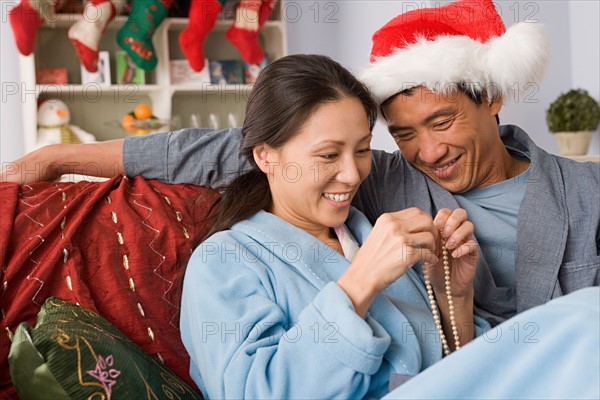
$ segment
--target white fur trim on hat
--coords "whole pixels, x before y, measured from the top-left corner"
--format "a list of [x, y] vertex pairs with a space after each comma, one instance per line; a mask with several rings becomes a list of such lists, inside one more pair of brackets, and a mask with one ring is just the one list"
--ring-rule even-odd
[[540, 23], [522, 22], [512, 26], [502, 35], [483, 43], [466, 36], [440, 36], [433, 40], [419, 39], [416, 43], [397, 50], [389, 56], [377, 58], [361, 75], [361, 79], [368, 85], [380, 104], [399, 92], [413, 87], [422, 86], [439, 93], [446, 93], [454, 89], [458, 83], [465, 83], [470, 90], [486, 93], [490, 98], [506, 95], [516, 90], [520, 92], [526, 90], [529, 84], [537, 84], [541, 80], [549, 55], [549, 45]]

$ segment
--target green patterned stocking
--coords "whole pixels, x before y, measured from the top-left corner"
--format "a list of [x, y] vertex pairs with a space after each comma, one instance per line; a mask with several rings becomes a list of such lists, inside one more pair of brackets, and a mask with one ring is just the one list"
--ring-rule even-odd
[[121, 28], [117, 34], [117, 41], [120, 47], [124, 49], [137, 66], [147, 71], [153, 70], [158, 62], [152, 41], [152, 37], [156, 29], [166, 17], [173, 0], [134, 0], [131, 12], [125, 25]]

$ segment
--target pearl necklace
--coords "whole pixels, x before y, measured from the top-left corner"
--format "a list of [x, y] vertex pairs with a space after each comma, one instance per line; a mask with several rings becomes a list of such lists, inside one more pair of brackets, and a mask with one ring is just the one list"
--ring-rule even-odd
[[[451, 290], [451, 278], [450, 263], [447, 249], [445, 245], [445, 241], [442, 241], [442, 250], [444, 270], [446, 296], [447, 298], [449, 309], [450, 322], [456, 350], [460, 349], [460, 343], [455, 318], [453, 300]], [[427, 268], [423, 268], [425, 282], [435, 324], [440, 335], [443, 349], [445, 356], [451, 353], [444, 333], [434, 294], [427, 270]]]

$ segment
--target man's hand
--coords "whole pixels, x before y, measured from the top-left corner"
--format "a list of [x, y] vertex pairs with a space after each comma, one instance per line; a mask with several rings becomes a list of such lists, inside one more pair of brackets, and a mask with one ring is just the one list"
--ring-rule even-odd
[[[446, 209], [440, 209], [433, 222], [435, 226], [441, 233], [441, 240], [445, 241], [446, 247], [448, 251], [451, 270], [450, 282], [453, 300], [453, 310], [454, 318], [458, 331], [459, 341], [464, 345], [474, 338], [473, 310], [474, 294], [473, 283], [479, 255], [477, 244], [473, 238], [474, 230], [473, 224], [467, 220], [467, 212], [463, 209], [458, 208], [453, 211]], [[453, 338], [450, 304], [446, 295], [443, 260], [440, 253], [440, 261], [435, 264], [423, 264], [429, 274], [441, 314], [443, 328], [447, 338]], [[453, 340], [448, 340], [451, 349], [455, 349], [455, 344]]]
[[[467, 212], [463, 209], [459, 208], [453, 211], [446, 208], [439, 211], [434, 220], [434, 225], [441, 233], [441, 239], [445, 241], [449, 255], [452, 271], [451, 278], [452, 292], [455, 297], [471, 296], [473, 291], [473, 284], [478, 258], [478, 248], [477, 244], [473, 238], [474, 230], [473, 224], [467, 220]], [[430, 275], [433, 288], [439, 294], [445, 294], [445, 287], [442, 257], [441, 252], [437, 254], [441, 260], [435, 265], [428, 264], [426, 267]]]

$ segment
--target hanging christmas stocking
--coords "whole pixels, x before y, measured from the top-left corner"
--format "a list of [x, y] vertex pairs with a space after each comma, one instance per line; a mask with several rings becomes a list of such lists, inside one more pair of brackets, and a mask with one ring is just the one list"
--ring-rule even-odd
[[203, 49], [204, 42], [208, 34], [213, 28], [224, 3], [226, 0], [192, 0], [189, 15], [189, 22], [187, 27], [180, 35], [179, 40], [181, 48], [193, 70], [200, 71], [204, 68], [205, 60]]
[[226, 34], [226, 38], [236, 47], [245, 61], [250, 64], [259, 64], [263, 61], [265, 54], [258, 41], [259, 32], [268, 19], [278, 0], [242, 0], [236, 11], [236, 21]]
[[9, 20], [15, 39], [17, 47], [20, 53], [27, 56], [32, 53], [35, 45], [35, 40], [38, 29], [48, 19], [53, 20], [56, 15], [56, 11], [64, 4], [65, 0], [22, 0], [18, 5], [9, 11]]
[[109, 22], [119, 13], [126, 0], [92, 0], [86, 3], [83, 14], [83, 18], [72, 25], [68, 32], [68, 36], [74, 47], [77, 55], [84, 67], [90, 72], [96, 72], [98, 69], [98, 61], [99, 43], [101, 36]]
[[121, 48], [125, 50], [137, 66], [147, 71], [154, 70], [158, 61], [152, 40], [152, 37], [155, 31], [167, 15], [173, 0], [134, 0], [131, 12], [125, 25], [121, 28], [117, 34], [117, 42]]

